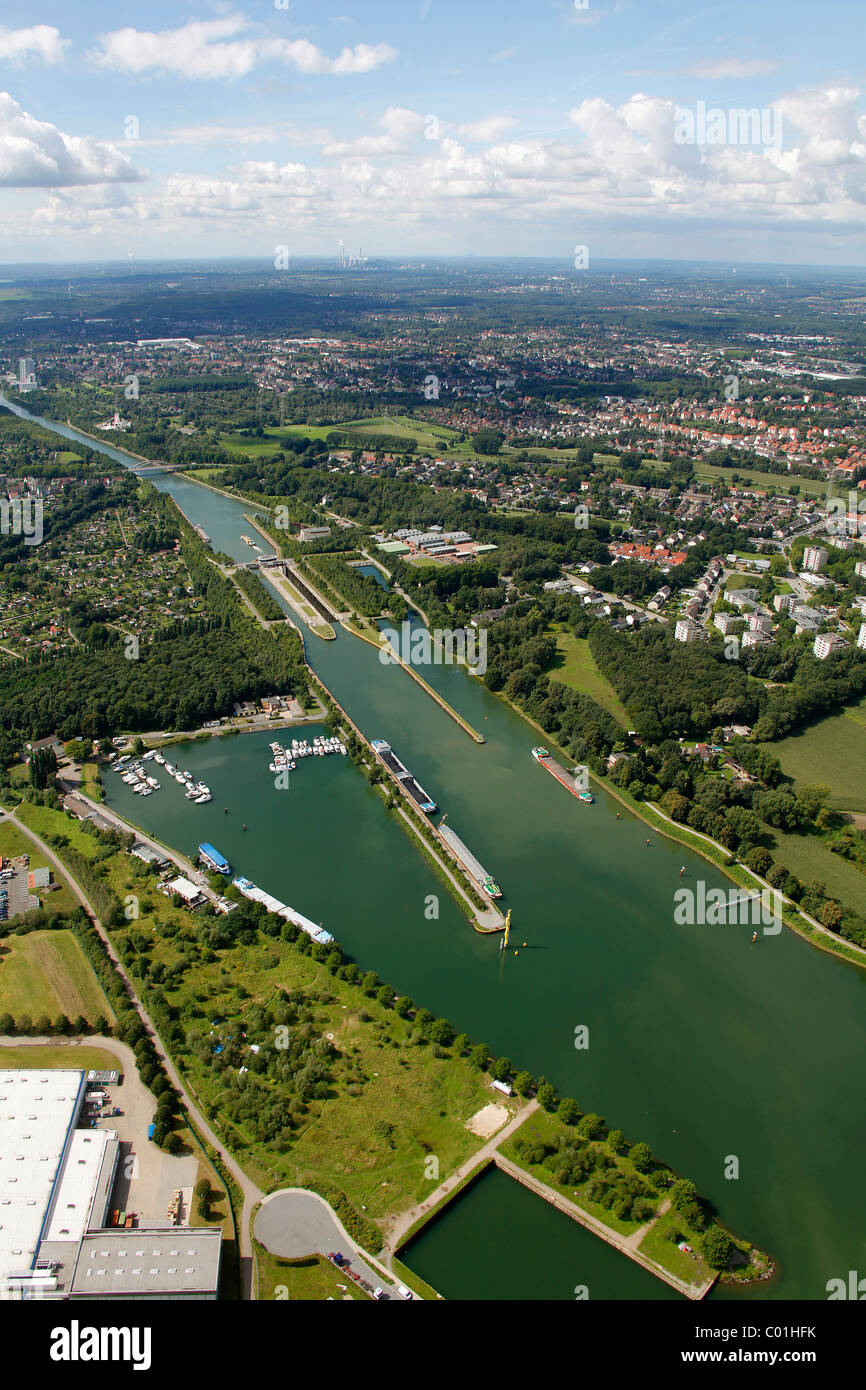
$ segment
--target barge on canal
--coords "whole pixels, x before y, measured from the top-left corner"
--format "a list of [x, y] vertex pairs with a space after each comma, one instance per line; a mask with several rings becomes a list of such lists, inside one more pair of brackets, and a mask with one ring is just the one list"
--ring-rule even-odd
[[401, 784], [403, 788], [420, 810], [428, 814], [434, 814], [438, 809], [435, 802], [418, 783], [414, 776], [397, 757], [389, 744], [381, 739], [373, 739], [370, 746], [384, 765]]
[[594, 801], [594, 796], [588, 786], [588, 773], [586, 777], [587, 785], [581, 785], [551, 755], [547, 749], [541, 746], [537, 746], [532, 748], [532, 756], [570, 792], [583, 802], [590, 804]]

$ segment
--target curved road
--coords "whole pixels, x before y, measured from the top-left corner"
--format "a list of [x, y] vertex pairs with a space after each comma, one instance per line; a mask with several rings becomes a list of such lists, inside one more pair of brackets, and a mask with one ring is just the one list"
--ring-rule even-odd
[[[91, 903], [73, 877], [47, 844], [12, 812], [0, 813], [0, 823], [9, 819], [44, 854], [60, 877], [69, 884], [96, 929], [127, 991], [131, 1005], [139, 1015], [160, 1056], [160, 1061], [200, 1134], [214, 1149], [242, 1192], [243, 1206], [238, 1221], [242, 1292], [245, 1300], [257, 1297], [255, 1262], [250, 1234], [250, 1220], [252, 1209], [265, 1195], [251, 1181], [223, 1146], [190, 1094], [170, 1059], [168, 1052], [116, 954], [108, 936], [97, 916]], [[131, 1053], [132, 1067], [136, 1065]]]
[[332, 1250], [348, 1255], [352, 1269], [374, 1287], [383, 1287], [393, 1296], [402, 1301], [393, 1282], [394, 1276], [352, 1240], [327, 1202], [320, 1195], [305, 1189], [287, 1188], [265, 1198], [255, 1218], [255, 1236], [271, 1253], [287, 1259], [300, 1259], [315, 1253], [326, 1255]]

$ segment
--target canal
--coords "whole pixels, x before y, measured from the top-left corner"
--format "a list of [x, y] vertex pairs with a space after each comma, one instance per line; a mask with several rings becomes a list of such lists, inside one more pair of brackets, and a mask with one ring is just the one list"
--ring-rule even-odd
[[[421, 673], [487, 740], [477, 746], [399, 666], [383, 665], [373, 647], [340, 629], [331, 643], [306, 634], [306, 653], [314, 670], [368, 737], [387, 738], [500, 885], [513, 912], [512, 952], [475, 933], [414, 847], [345, 759], [316, 759], [300, 764], [287, 792], [277, 792], [267, 772], [267, 734], [190, 744], [174, 758], [212, 786], [214, 802], [198, 808], [167, 789], [144, 801], [107, 776], [109, 803], [186, 853], [207, 838], [261, 886], [330, 929], [361, 964], [518, 1065], [546, 1078], [693, 1179], [728, 1226], [772, 1252], [780, 1268], [773, 1282], [735, 1297], [823, 1299], [827, 1280], [866, 1267], [866, 1199], [857, 1157], [866, 1145], [863, 1006], [866, 974], [808, 946], [788, 930], [751, 944], [751, 926], [676, 926], [672, 899], [681, 882], [728, 888], [728, 881], [695, 854], [657, 836], [602, 791], [588, 808], [571, 796], [529, 756], [536, 732], [473, 677], [457, 667], [427, 665]], [[153, 473], [148, 478], [209, 534], [215, 547], [243, 560], [251, 551], [240, 539], [250, 508], [178, 476]], [[479, 1202], [499, 1199], [469, 1196], [461, 1226], [460, 1205], [430, 1238], [430, 1250], [449, 1247], [458, 1265], [469, 1248]], [[596, 1297], [629, 1290], [635, 1273], [597, 1240]], [[130, 457], [44, 419], [39, 423], [127, 464]], [[457, 1270], [437, 1283], [446, 1296], [462, 1284]], [[513, 1258], [534, 1264], [536, 1247], [512, 1247]], [[576, 1029], [588, 1027], [588, 1048], [575, 1047]], [[732, 1155], [739, 1160], [739, 1178], [725, 1179]], [[439, 897], [439, 919], [428, 916], [430, 895]], [[575, 1229], [574, 1250], [592, 1239]]]

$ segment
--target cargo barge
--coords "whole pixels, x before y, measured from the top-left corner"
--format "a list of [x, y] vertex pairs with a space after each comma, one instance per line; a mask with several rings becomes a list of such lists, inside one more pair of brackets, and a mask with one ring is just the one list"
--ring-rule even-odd
[[551, 755], [547, 749], [541, 746], [537, 746], [532, 748], [532, 756], [570, 792], [584, 803], [591, 804], [594, 800], [592, 792], [587, 787], [581, 787], [575, 780], [573, 774], [569, 774]]
[[230, 875], [231, 869], [229, 862], [210, 844], [206, 842], [198, 846], [199, 857], [205, 868], [211, 871], [220, 873], [226, 876]]
[[373, 739], [370, 746], [385, 766], [400, 783], [408, 795], [422, 811], [428, 814], [435, 813], [438, 808], [435, 802], [420, 785], [413, 775], [397, 757], [388, 743], [380, 739]]
[[196, 523], [192, 527], [202, 541], [207, 545], [211, 545], [211, 539], [202, 526]]
[[459, 837], [450, 827], [440, 824], [437, 828], [439, 834], [449, 847], [470, 878], [491, 898], [500, 898], [503, 892], [496, 882]]
[[262, 890], [245, 877], [238, 876], [233, 879], [233, 885], [249, 900], [261, 903], [268, 910], [295, 924], [317, 943], [329, 943], [334, 940], [333, 936], [320, 925], [315, 923], [271, 895]]

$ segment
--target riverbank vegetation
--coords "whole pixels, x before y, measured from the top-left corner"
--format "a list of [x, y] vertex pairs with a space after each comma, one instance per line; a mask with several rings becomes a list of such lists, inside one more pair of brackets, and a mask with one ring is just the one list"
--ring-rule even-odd
[[621, 1236], [629, 1237], [644, 1229], [637, 1251], [680, 1280], [699, 1286], [716, 1274], [742, 1282], [769, 1276], [773, 1268], [768, 1256], [733, 1236], [717, 1223], [710, 1204], [699, 1197], [693, 1183], [672, 1173], [643, 1142], [629, 1143], [618, 1129], [608, 1129], [599, 1114], [581, 1113], [575, 1101], [563, 1097], [552, 1114], [553, 1100], [548, 1098], [549, 1110], [536, 1111], [502, 1146], [501, 1154]]
[[[718, 842], [729, 852], [731, 865], [738, 859], [843, 940], [866, 945], [866, 920], [851, 897], [844, 897], [830, 876], [801, 880], [786, 861], [786, 836], [839, 839], [841, 857], [860, 855], [860, 831], [845, 831], [843, 818], [829, 807], [829, 785], [791, 787], [773, 750], [742, 736], [725, 737], [721, 724], [739, 715], [755, 717], [762, 693], [735, 664], [721, 661], [698, 643], [697, 661], [688, 660], [693, 645], [676, 643], [658, 626], [628, 638], [586, 614], [577, 600], [565, 597], [540, 603], [517, 603], [489, 626], [486, 685], [515, 703], [577, 761], [637, 802], [657, 802], [670, 819]], [[551, 617], [575, 636], [586, 640], [600, 671], [623, 699], [636, 726], [632, 736], [588, 695], [577, 693], [557, 680], [557, 643], [549, 628]], [[708, 672], [721, 667], [722, 692], [702, 714], [695, 715]], [[683, 737], [696, 717], [711, 731], [706, 745]], [[638, 677], [628, 664], [634, 652], [645, 657]]]

